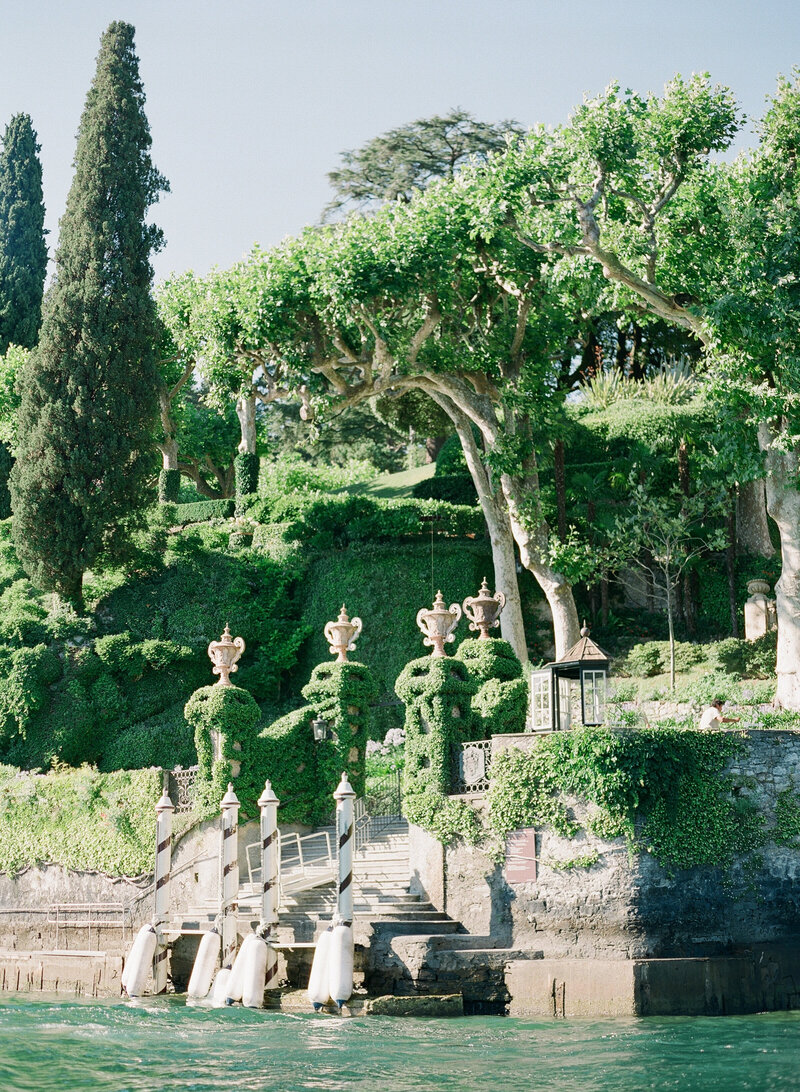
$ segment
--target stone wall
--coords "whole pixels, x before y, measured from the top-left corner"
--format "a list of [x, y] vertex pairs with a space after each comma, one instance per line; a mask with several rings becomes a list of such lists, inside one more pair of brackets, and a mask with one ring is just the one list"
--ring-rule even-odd
[[[537, 876], [525, 883], [509, 884], [505, 868], [481, 851], [459, 843], [443, 851], [427, 833], [415, 829], [412, 842], [412, 886], [473, 933], [494, 938], [498, 946], [535, 949], [552, 959], [599, 958], [614, 959], [696, 957], [714, 956], [762, 943], [791, 943], [800, 933], [800, 849], [767, 844], [753, 863], [735, 866], [730, 873], [717, 868], [695, 868], [671, 874], [646, 853], [629, 858], [624, 841], [605, 842], [584, 831], [572, 839], [563, 839], [546, 828], [536, 833]], [[747, 753], [728, 768], [745, 783], [739, 794], [753, 795], [771, 827], [778, 794], [789, 787], [800, 791], [800, 731], [753, 731], [746, 736]], [[593, 852], [600, 854], [597, 863], [588, 868], [559, 869], [552, 866]], [[496, 737], [495, 747], [512, 745], [536, 746], [536, 737]], [[586, 807], [575, 800], [566, 801], [580, 822]]]

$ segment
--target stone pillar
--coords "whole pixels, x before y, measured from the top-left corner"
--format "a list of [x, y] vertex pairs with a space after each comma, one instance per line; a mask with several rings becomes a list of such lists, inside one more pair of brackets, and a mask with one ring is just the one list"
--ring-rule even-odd
[[744, 605], [745, 639], [752, 641], [764, 636], [768, 632], [777, 628], [775, 600], [769, 597], [770, 586], [766, 581], [754, 580], [748, 583], [747, 588], [749, 596]]

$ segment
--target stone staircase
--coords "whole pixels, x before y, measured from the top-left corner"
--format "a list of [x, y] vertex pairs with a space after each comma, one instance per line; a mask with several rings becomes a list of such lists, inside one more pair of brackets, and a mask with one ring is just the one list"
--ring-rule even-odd
[[[465, 1005], [475, 1012], [503, 1012], [507, 997], [504, 974], [507, 961], [542, 957], [541, 953], [498, 948], [491, 938], [467, 934], [463, 926], [409, 890], [410, 865], [407, 821], [396, 820], [372, 837], [354, 854], [354, 936], [356, 944], [356, 964], [369, 991], [401, 995], [462, 993]], [[315, 941], [331, 920], [336, 908], [336, 884], [330, 882], [284, 895], [279, 913], [278, 941], [287, 956], [291, 978], [301, 984], [307, 976]], [[243, 933], [259, 918], [260, 904], [257, 892], [247, 884], [240, 890], [239, 919]], [[201, 929], [210, 927], [217, 910], [211, 903], [193, 908], [190, 915]]]

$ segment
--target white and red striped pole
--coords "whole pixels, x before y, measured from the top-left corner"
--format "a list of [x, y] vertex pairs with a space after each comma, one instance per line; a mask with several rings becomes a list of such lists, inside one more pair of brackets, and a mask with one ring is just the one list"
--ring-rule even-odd
[[165, 789], [155, 807], [157, 819], [156, 830], [155, 878], [154, 910], [152, 923], [157, 935], [157, 942], [153, 960], [153, 974], [156, 994], [164, 992], [167, 985], [167, 963], [168, 949], [162, 933], [162, 926], [169, 920], [170, 906], [171, 850], [173, 804]]
[[268, 942], [275, 939], [278, 921], [279, 881], [280, 856], [279, 851], [279, 836], [277, 820], [277, 809], [280, 803], [270, 783], [268, 779], [258, 802], [260, 813], [262, 895], [261, 921], [257, 930], [267, 943], [267, 958], [265, 988], [273, 988], [277, 985], [278, 965], [277, 950]]
[[238, 812], [240, 803], [233, 790], [231, 782], [221, 802], [220, 886], [221, 890], [221, 900], [220, 911], [222, 919], [222, 969], [231, 968], [236, 953], [237, 943], [237, 921], [239, 882], [238, 843]]
[[337, 898], [337, 916], [340, 922], [352, 924], [353, 912], [353, 853], [354, 831], [354, 801], [356, 795], [344, 772], [341, 781], [334, 793], [336, 804], [336, 825], [338, 840], [338, 875]]

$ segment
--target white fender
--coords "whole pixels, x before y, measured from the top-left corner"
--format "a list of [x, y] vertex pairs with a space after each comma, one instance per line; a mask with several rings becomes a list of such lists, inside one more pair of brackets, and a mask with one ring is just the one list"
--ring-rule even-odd
[[267, 943], [260, 937], [254, 935], [254, 943], [247, 949], [247, 959], [243, 970], [242, 983], [242, 1005], [249, 1008], [263, 1008], [268, 949]]
[[187, 990], [187, 996], [191, 998], [202, 999], [208, 995], [213, 979], [218, 960], [221, 944], [221, 937], [215, 928], [203, 935], [198, 948]]
[[230, 1004], [241, 1001], [245, 969], [248, 963], [253, 945], [261, 941], [254, 933], [249, 933], [243, 941], [232, 966], [225, 996], [225, 1003]]
[[137, 997], [143, 995], [145, 985], [152, 971], [152, 965], [157, 943], [157, 935], [154, 927], [150, 924], [142, 927], [137, 934], [128, 956], [122, 978], [122, 984], [129, 997]]
[[320, 936], [316, 944], [307, 991], [309, 999], [316, 1010], [327, 1003], [330, 997], [328, 982], [328, 957], [333, 928], [329, 926]]
[[338, 923], [332, 931], [328, 956], [328, 986], [330, 998], [340, 1007], [350, 998], [353, 990], [354, 942], [352, 926]]
[[229, 980], [231, 972], [230, 968], [222, 968], [217, 973], [211, 993], [210, 998], [212, 1007], [222, 1007], [225, 1005]]

